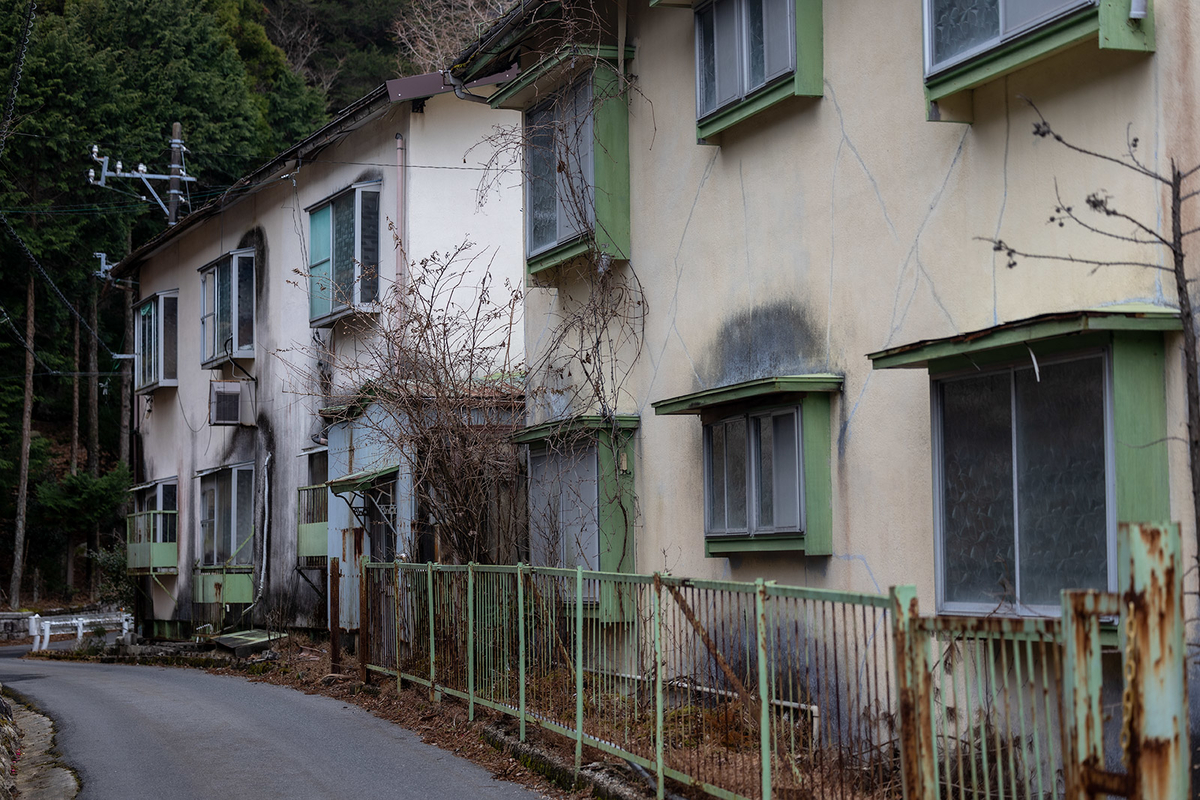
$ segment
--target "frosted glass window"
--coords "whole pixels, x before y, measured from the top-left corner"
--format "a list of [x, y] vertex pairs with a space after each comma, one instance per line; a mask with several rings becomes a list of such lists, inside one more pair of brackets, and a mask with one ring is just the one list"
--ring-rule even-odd
[[803, 531], [803, 473], [802, 469], [799, 407], [792, 407], [739, 416], [705, 425], [706, 531], [710, 534], [746, 534], [799, 533]]
[[591, 228], [594, 210], [592, 201], [594, 142], [592, 98], [590, 85], [586, 79], [557, 93], [544, 103], [528, 111], [525, 116], [526, 142], [526, 164], [525, 201], [527, 213], [526, 255], [533, 256], [567, 242]]
[[529, 514], [531, 562], [535, 565], [562, 567], [581, 566], [585, 569], [599, 570], [601, 566], [599, 525], [598, 457], [595, 443], [589, 445], [529, 453]]
[[1108, 589], [1111, 575], [1109, 448], [1106, 364], [1103, 354], [1088, 357], [1019, 367], [939, 382], [940, 434], [940, 530], [942, 599], [948, 605], [1017, 609], [1058, 607], [1061, 589]]
[[1091, 0], [925, 0], [927, 75], [936, 72], [1011, 41], [1032, 30], [1072, 12], [1096, 4]]
[[795, 38], [793, 0], [716, 0], [698, 8], [695, 15], [696, 37], [697, 117], [702, 118], [757, 91], [778, 78], [793, 73], [795, 66], [794, 42]]
[[378, 181], [353, 186], [309, 211], [310, 240], [309, 244], [310, 322], [319, 326], [330, 324], [337, 314], [376, 302], [380, 296], [381, 220], [381, 195]]

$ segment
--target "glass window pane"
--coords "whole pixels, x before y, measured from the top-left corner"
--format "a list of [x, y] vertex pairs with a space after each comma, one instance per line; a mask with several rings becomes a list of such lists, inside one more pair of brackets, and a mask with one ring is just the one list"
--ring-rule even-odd
[[739, 22], [737, 18], [737, 6], [735, 0], [719, 0], [714, 4], [715, 16], [716, 88], [716, 102], [718, 108], [736, 99], [741, 93], [741, 68], [738, 41]]
[[748, 72], [746, 90], [750, 91], [763, 85], [766, 74], [764, 31], [764, 17], [763, 0], [748, 0], [745, 4], [746, 12], [745, 16], [746, 34], [746, 56]]
[[593, 168], [592, 161], [593, 147], [591, 93], [589, 84], [585, 81], [573, 87], [565, 97], [561, 98], [556, 107], [560, 170], [558, 177], [558, 241], [563, 242], [575, 235], [590, 228], [594, 209], [591, 189]]
[[726, 484], [725, 465], [725, 430], [722, 424], [707, 426], [709, 441], [709, 456], [708, 471], [709, 475], [708, 498], [708, 510], [709, 530], [715, 532], [723, 532], [727, 529], [725, 488]]
[[361, 196], [360, 235], [360, 302], [367, 303], [375, 301], [378, 297], [379, 277], [378, 279], [380, 245], [379, 192], [373, 191], [362, 191]]
[[1106, 476], [1103, 360], [1099, 357], [1040, 366], [1040, 383], [1031, 368], [1016, 371], [1017, 469], [1021, 602], [1028, 605], [1058, 605], [1061, 589], [1108, 589]]
[[177, 365], [178, 335], [178, 298], [174, 296], [163, 297], [163, 327], [162, 356], [163, 380], [176, 380], [178, 373]]
[[309, 264], [317, 264], [330, 258], [331, 235], [330, 224], [331, 211], [329, 205], [325, 205], [311, 213], [309, 218], [310, 224], [310, 241]]
[[1011, 399], [1010, 373], [1005, 372], [978, 377], [944, 382], [940, 387], [942, 406], [942, 530], [944, 599], [949, 602], [998, 603], [1012, 600], [1015, 589], [1014, 558]]
[[743, 418], [725, 422], [726, 447], [727, 499], [728, 506], [727, 515], [729, 530], [745, 530], [747, 522], [747, 421]]
[[232, 506], [233, 502], [231, 472], [226, 470], [216, 474], [216, 516], [215, 520], [216, 538], [216, 563], [223, 563], [229, 560], [232, 553], [232, 539], [233, 533]]
[[559, 509], [557, 485], [557, 477], [550, 458], [546, 453], [531, 453], [529, 457], [529, 510], [530, 554], [531, 564], [538, 566], [560, 566], [561, 539], [559, 531]]
[[310, 214], [310, 319], [317, 319], [331, 313], [330, 244], [331, 207], [327, 205]]
[[254, 258], [248, 255], [237, 257], [237, 338], [236, 349], [241, 350], [253, 349], [254, 338], [255, 291]]
[[201, 548], [202, 562], [206, 565], [213, 565], [217, 563], [216, 556], [217, 545], [216, 526], [216, 476], [206, 476], [201, 479], [201, 495], [200, 502], [201, 510], [200, 523], [202, 543]]
[[935, 67], [981, 45], [998, 40], [1000, 33], [999, 0], [930, 0], [930, 36], [932, 51], [932, 62]]
[[342, 308], [353, 303], [354, 263], [355, 245], [354, 218], [355, 192], [347, 192], [332, 201], [333, 229], [333, 265], [333, 305], [335, 309]]
[[772, 417], [774, 458], [773, 466], [774, 502], [774, 526], [779, 531], [800, 531], [800, 482], [797, 419], [796, 412], [783, 414], [777, 414]]
[[565, 454], [560, 458], [564, 463], [562, 489], [561, 516], [564, 539], [564, 567], [581, 566], [585, 569], [600, 570], [598, 516], [597, 453], [595, 445]]
[[774, 463], [774, 430], [771, 417], [759, 417], [754, 420], [754, 424], [757, 446], [756, 482], [758, 491], [757, 504], [757, 525], [766, 528], [774, 527], [775, 468]]
[[[160, 528], [161, 541], [167, 543], [177, 542], [177, 514], [164, 514]], [[162, 511], [177, 511], [177, 485], [172, 483], [161, 485], [162, 499]]]
[[763, 0], [765, 63], [765, 81], [769, 82], [775, 78], [794, 71], [794, 62], [792, 54], [792, 44], [794, 37], [794, 24], [792, 18], [792, 10], [794, 6], [792, 0]]
[[231, 259], [225, 258], [216, 268], [216, 337], [214, 355], [231, 354], [233, 347], [232, 292]]
[[715, 18], [715, 9], [710, 6], [696, 15], [698, 103], [697, 117], [701, 117], [714, 110], [717, 105], [716, 69]]
[[142, 305], [139, 310], [138, 317], [138, 386], [144, 386], [157, 381], [156, 326], [155, 311], [156, 303], [152, 301]]
[[1048, 21], [1069, 10], [1089, 4], [1088, 0], [1005, 0], [1004, 33], [1006, 37]]
[[216, 336], [217, 332], [216, 319], [216, 280], [215, 271], [210, 271], [202, 275], [202, 358], [206, 361], [214, 357], [216, 353]]
[[249, 564], [253, 562], [253, 547], [251, 542], [253, 535], [253, 510], [254, 506], [253, 487], [253, 471], [249, 469], [235, 470], [237, 483], [236, 490], [236, 504], [235, 529], [233, 539], [233, 564]]
[[527, 158], [526, 209], [529, 217], [528, 240], [528, 250], [532, 254], [557, 242], [557, 161], [554, 143], [553, 107], [547, 106], [527, 115]]

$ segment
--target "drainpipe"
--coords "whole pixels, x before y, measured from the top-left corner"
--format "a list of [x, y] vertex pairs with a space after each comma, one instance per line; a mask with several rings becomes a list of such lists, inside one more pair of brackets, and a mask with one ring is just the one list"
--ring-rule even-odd
[[396, 133], [396, 212], [395, 229], [398, 245], [396, 249], [396, 264], [395, 279], [397, 286], [407, 286], [407, 245], [406, 236], [407, 232], [405, 199], [406, 195], [406, 151], [404, 139], [402, 133]]
[[486, 104], [490, 101], [486, 98], [466, 91], [463, 81], [455, 76], [451, 71], [446, 70], [442, 73], [450, 82], [454, 88], [455, 95], [460, 99]]
[[1129, 18], [1132, 19], [1143, 19], [1147, 17], [1147, 0], [1132, 0], [1130, 9]]
[[270, 516], [269, 501], [269, 466], [273, 453], [267, 452], [264, 462], [264, 509], [263, 532], [263, 545], [258, 592], [254, 600], [244, 613], [243, 616], [256, 606], [263, 596], [265, 585], [265, 579], [269, 550], [269, 520]]

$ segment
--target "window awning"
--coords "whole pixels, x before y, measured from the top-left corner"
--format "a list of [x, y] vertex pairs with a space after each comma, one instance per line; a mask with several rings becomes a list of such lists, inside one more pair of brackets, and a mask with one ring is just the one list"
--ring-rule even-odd
[[616, 415], [609, 417], [598, 415], [577, 415], [566, 419], [551, 421], [519, 430], [512, 437], [513, 442], [519, 444], [528, 444], [571, 435], [586, 431], [610, 430], [614, 428], [622, 430], [634, 430], [640, 425], [639, 415]]
[[1111, 331], [1159, 331], [1182, 330], [1178, 309], [1148, 304], [1132, 303], [1096, 308], [1045, 314], [939, 339], [924, 340], [868, 354], [874, 369], [913, 368], [927, 368], [931, 362], [958, 356], [969, 359], [972, 354], [1080, 334]]
[[844, 380], [843, 376], [829, 373], [768, 377], [705, 390], [652, 403], [656, 415], [698, 414], [709, 407], [745, 400], [757, 400], [768, 401], [776, 395], [816, 392], [837, 392], [841, 390]]
[[377, 480], [390, 474], [398, 472], [398, 465], [391, 465], [380, 468], [353, 473], [331, 480], [327, 484], [334, 494], [352, 493], [361, 491]]

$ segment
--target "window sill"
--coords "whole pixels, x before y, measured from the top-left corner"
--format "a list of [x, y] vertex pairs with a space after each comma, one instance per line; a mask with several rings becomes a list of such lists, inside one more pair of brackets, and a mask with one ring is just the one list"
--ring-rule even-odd
[[775, 535], [750, 537], [738, 536], [708, 536], [705, 540], [705, 557], [723, 557], [730, 554], [765, 552], [806, 552], [806, 536], [802, 535], [782, 536]]
[[332, 327], [338, 320], [357, 315], [377, 315], [379, 311], [378, 303], [367, 303], [354, 306], [347, 306], [317, 318], [310, 318], [310, 328], [322, 329]]
[[966, 62], [926, 79], [925, 86], [926, 101], [933, 103], [978, 86], [1027, 66], [1086, 40], [1095, 39], [1099, 48], [1151, 52], [1155, 50], [1153, 14], [1141, 21], [1128, 20], [1130, 0], [1100, 0], [1099, 8], [1089, 8], [1033, 31], [1018, 40], [997, 47]]
[[231, 354], [226, 354], [201, 362], [201, 369], [216, 369], [226, 364], [236, 361], [253, 361], [255, 356], [253, 351], [246, 351], [245, 353]]
[[696, 133], [698, 140], [705, 140], [744, 121], [749, 118], [793, 96], [797, 96], [793, 76], [789, 77], [774, 85], [760, 90], [749, 97], [725, 109], [697, 122]]
[[163, 380], [141, 386], [135, 388], [134, 393], [137, 395], [144, 395], [151, 394], [156, 390], [162, 388], [175, 388], [179, 385], [177, 380]]
[[590, 235], [577, 237], [554, 247], [535, 256], [528, 257], [526, 261], [527, 275], [533, 276], [553, 269], [585, 255], [592, 249], [593, 241]]

